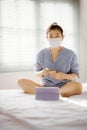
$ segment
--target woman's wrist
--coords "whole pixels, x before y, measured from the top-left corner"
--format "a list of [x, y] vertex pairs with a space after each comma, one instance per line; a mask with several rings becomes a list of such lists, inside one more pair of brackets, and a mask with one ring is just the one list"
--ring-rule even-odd
[[55, 75], [55, 79], [62, 80], [73, 80], [77, 78], [77, 74], [72, 73], [74, 74], [68, 74], [61, 72], [57, 72]]
[[73, 80], [77, 78], [77, 74], [66, 74], [64, 75], [65, 79], [69, 80]]

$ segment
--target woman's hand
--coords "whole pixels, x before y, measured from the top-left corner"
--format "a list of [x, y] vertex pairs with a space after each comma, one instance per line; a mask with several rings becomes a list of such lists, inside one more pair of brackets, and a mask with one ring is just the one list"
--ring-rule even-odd
[[56, 71], [49, 71], [49, 76], [56, 79], [61, 80], [65, 79], [66, 78], [66, 74], [65, 73], [59, 72], [56, 73]]
[[57, 71], [50, 70], [48, 73], [50, 77], [55, 78], [56, 72]]
[[77, 78], [78, 77], [77, 74], [73, 73], [71, 74], [67, 74], [62, 72], [58, 72], [57, 74], [56, 72], [55, 79], [62, 80], [73, 80]]
[[49, 69], [47, 68], [44, 69], [40, 71], [37, 71], [36, 74], [37, 77], [41, 78], [47, 75], [48, 75], [49, 71]]
[[62, 80], [67, 79], [67, 74], [66, 74], [62, 72], [58, 72], [57, 74], [56, 72], [55, 79]]
[[42, 70], [42, 77], [46, 76], [47, 75], [48, 75], [50, 70], [47, 68], [46, 68]]

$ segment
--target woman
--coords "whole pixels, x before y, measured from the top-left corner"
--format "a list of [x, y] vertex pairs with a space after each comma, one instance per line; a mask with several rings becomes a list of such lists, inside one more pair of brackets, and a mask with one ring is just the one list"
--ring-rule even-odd
[[79, 66], [77, 62], [77, 58], [74, 52], [71, 50], [61, 46], [61, 44], [63, 40], [64, 36], [63, 33], [63, 29], [56, 23], [54, 23], [48, 27], [47, 32], [47, 39], [49, 43], [50, 47], [49, 48], [45, 48], [40, 51], [37, 56], [36, 65], [36, 76], [41, 77], [42, 79], [42, 84], [39, 84], [31, 80], [27, 79], [20, 79], [18, 82], [19, 86], [23, 89], [25, 93], [35, 94], [35, 87], [59, 87], [60, 92], [61, 96], [66, 97], [68, 97], [74, 95], [81, 94], [82, 90], [82, 86], [80, 82], [77, 82], [77, 80], [79, 76]]

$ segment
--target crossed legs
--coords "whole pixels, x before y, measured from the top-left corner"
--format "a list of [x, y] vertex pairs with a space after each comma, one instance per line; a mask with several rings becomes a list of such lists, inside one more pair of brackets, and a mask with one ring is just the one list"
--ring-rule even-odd
[[[77, 95], [82, 93], [82, 85], [78, 82], [69, 82], [60, 88], [60, 92], [61, 96], [66, 97], [72, 96], [73, 95]], [[27, 79], [20, 79], [18, 82], [19, 86], [24, 90], [24, 94], [25, 93], [35, 94], [35, 87], [43, 87], [43, 85], [37, 83], [31, 80]]]

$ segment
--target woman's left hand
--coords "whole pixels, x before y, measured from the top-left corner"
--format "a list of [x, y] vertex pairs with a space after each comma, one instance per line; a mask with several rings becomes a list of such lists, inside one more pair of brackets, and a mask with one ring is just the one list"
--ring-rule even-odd
[[62, 80], [67, 79], [67, 74], [63, 73], [64, 72], [59, 72], [55, 74], [55, 79]]
[[65, 73], [61, 72], [57, 72], [56, 74], [56, 71], [54, 71], [50, 70], [48, 74], [49, 74], [49, 76], [56, 79], [61, 80], [65, 79]]
[[57, 71], [50, 70], [48, 73], [50, 77], [55, 78], [56, 72]]
[[50, 77], [54, 78], [58, 80], [73, 80], [77, 78], [78, 76], [78, 75], [74, 73], [70, 74], [65, 74], [67, 73], [53, 71], [49, 71], [49, 73], [48, 73]]
[[67, 79], [67, 74], [66, 74], [62, 72], [57, 72], [56, 74], [56, 71], [49, 71], [49, 73], [48, 73], [50, 77], [60, 80]]

